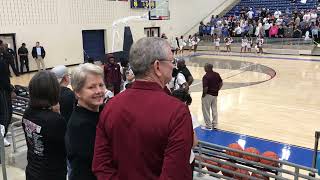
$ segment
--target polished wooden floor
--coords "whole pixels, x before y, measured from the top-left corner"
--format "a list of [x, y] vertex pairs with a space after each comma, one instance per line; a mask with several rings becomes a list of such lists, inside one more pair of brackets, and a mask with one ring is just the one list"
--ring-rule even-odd
[[[262, 64], [275, 70], [277, 74], [274, 78], [266, 82], [250, 86], [222, 90], [219, 95], [218, 102], [219, 123], [218, 128], [225, 130], [282, 142], [306, 147], [313, 148], [314, 142], [314, 132], [320, 129], [320, 61], [305, 61], [312, 59], [320, 59], [316, 57], [300, 56], [295, 56], [269, 55], [246, 57], [234, 55], [230, 56], [223, 54], [215, 55], [205, 54], [197, 57], [209, 60], [208, 61], [216, 59], [222, 60], [243, 61]], [[219, 69], [215, 69], [224, 78], [234, 73], [236, 75], [223, 81], [226, 83], [238, 83], [267, 80], [269, 76], [263, 73], [248, 71], [238, 74], [237, 70]], [[190, 108], [193, 115], [197, 118], [200, 123], [203, 123], [203, 119], [201, 107], [201, 91], [193, 91], [191, 94], [193, 98], [193, 102]], [[204, 74], [203, 67], [187, 62], [190, 70], [196, 80], [194, 86], [201, 86], [201, 79]], [[34, 73], [11, 78], [13, 84], [27, 85], [29, 81]]]

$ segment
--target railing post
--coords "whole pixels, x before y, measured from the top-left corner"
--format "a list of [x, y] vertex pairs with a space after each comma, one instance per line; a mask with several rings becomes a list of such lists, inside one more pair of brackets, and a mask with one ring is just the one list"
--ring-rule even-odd
[[294, 180], [298, 180], [299, 178], [299, 168], [295, 167], [295, 171]]
[[0, 157], [2, 168], [3, 180], [7, 180], [6, 164], [5, 157], [5, 148], [4, 141], [4, 137], [1, 131], [0, 133]]
[[[312, 163], [312, 168], [316, 168], [317, 155], [318, 151], [318, 146], [320, 135], [320, 131], [316, 131], [315, 133], [315, 137], [314, 150], [313, 158]], [[309, 176], [315, 177], [315, 173], [309, 173]]]
[[16, 123], [13, 123], [12, 125], [11, 123], [10, 131], [11, 129], [12, 138], [12, 142], [13, 152], [16, 153], [16, 143], [15, 136], [14, 125]]
[[[200, 160], [199, 161], [203, 160], [202, 159], [202, 150], [203, 146], [201, 142], [200, 141], [198, 147], [199, 145], [199, 152]], [[203, 173], [200, 172], [199, 171], [197, 176], [199, 177], [203, 176]], [[202, 169], [202, 165], [201, 162], [199, 163], [198, 164], [199, 169]]]

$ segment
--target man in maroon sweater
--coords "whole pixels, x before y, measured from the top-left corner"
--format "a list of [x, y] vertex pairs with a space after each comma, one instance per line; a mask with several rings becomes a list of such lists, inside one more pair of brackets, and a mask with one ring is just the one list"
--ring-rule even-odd
[[138, 41], [131, 47], [130, 54], [130, 65], [135, 75], [136, 79], [132, 87], [110, 100], [101, 114], [96, 133], [95, 148], [93, 164], [93, 171], [98, 180], [142, 180], [146, 179], [151, 180], [192, 180], [192, 175], [191, 168], [189, 162], [190, 152], [193, 142], [193, 135], [191, 115], [187, 107], [177, 99], [166, 94], [164, 90], [165, 85], [170, 81], [173, 67], [172, 61], [173, 57], [169, 43], [165, 40], [160, 38], [153, 37], [151, 38], [143, 38]]
[[114, 93], [115, 95], [119, 93], [120, 91], [121, 82], [121, 78], [120, 65], [115, 62], [115, 59], [113, 55], [111, 54], [110, 53], [107, 57], [107, 63], [104, 67], [104, 74], [105, 84], [108, 85], [112, 85], [114, 89]]
[[[203, 85], [202, 104], [202, 108], [205, 124], [206, 122], [206, 129], [212, 129], [210, 128], [216, 129], [218, 124], [217, 102], [217, 99], [218, 93], [221, 88], [223, 84], [223, 82], [219, 74], [219, 73], [213, 71], [213, 66], [214, 65], [206, 63], [204, 68], [206, 73], [203, 77], [202, 81]], [[212, 122], [210, 119], [210, 111], [211, 109], [212, 117]]]

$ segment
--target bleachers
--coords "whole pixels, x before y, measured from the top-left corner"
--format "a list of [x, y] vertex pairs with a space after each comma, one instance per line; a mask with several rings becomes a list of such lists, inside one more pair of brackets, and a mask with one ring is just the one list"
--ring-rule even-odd
[[242, 7], [251, 7], [257, 10], [257, 9], [265, 7], [265, 8], [270, 10], [272, 13], [278, 9], [283, 13], [285, 12], [288, 7], [290, 11], [291, 12], [297, 8], [298, 10], [315, 9], [317, 6], [317, 0], [307, 0], [307, 3], [305, 4], [301, 3], [301, 1], [300, 0], [296, 0], [295, 4], [290, 1], [292, 0], [280, 0], [282, 1], [276, 0], [241, 0], [240, 3], [239, 3], [230, 10], [225, 16], [232, 16], [238, 13], [235, 12], [239, 12]]

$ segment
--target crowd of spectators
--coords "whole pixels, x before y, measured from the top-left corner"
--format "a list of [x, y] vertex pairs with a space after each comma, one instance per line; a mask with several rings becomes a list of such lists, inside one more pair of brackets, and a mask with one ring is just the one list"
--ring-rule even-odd
[[245, 36], [252, 37], [257, 37], [259, 36], [271, 38], [303, 38], [308, 39], [313, 38], [318, 41], [319, 33], [319, 27], [320, 17], [317, 9], [299, 9], [295, 8], [292, 12], [288, 7], [283, 13], [278, 8], [273, 12], [266, 8], [243, 7], [232, 16], [222, 17], [212, 15], [210, 22], [205, 23], [200, 21], [199, 30], [199, 34], [202, 39], [208, 40], [212, 40], [215, 34], [223, 39], [229, 36], [236, 37], [241, 37]]

